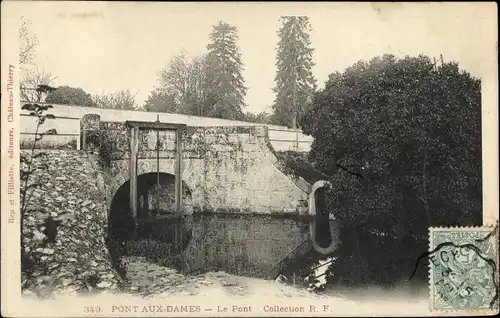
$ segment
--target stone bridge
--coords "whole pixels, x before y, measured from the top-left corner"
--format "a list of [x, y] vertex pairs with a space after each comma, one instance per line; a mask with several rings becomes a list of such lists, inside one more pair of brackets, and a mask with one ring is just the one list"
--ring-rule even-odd
[[[102, 165], [109, 216], [110, 233], [122, 237], [127, 233], [155, 235], [165, 240], [173, 240], [172, 235], [165, 225], [176, 215], [191, 220], [182, 229], [180, 244], [191, 268], [223, 267], [232, 268], [234, 272], [267, 275], [287, 256], [304, 253], [311, 248], [310, 229], [311, 207], [314, 207], [314, 190], [321, 188], [299, 176], [290, 165], [279, 158], [271, 146], [266, 126], [232, 127], [188, 127], [184, 125], [153, 122], [111, 122], [101, 121], [98, 115], [85, 115], [81, 120], [82, 149], [96, 152]], [[207, 213], [226, 217], [193, 221], [193, 216]], [[199, 240], [202, 231], [205, 239]]]
[[[191, 214], [194, 210], [209, 211], [255, 213], [271, 214], [276, 213], [293, 213], [308, 212], [303, 209], [311, 189], [311, 185], [300, 177], [293, 175], [283, 162], [279, 161], [269, 142], [265, 125], [252, 127], [186, 127], [182, 133], [182, 179], [185, 190], [184, 196], [191, 196], [185, 203], [185, 214]], [[85, 139], [83, 148], [97, 147], [105, 164], [105, 177], [107, 188], [108, 203], [111, 208], [113, 198], [130, 179], [131, 129], [126, 123], [108, 122], [100, 122], [97, 116], [88, 115], [82, 120], [87, 123], [90, 118], [92, 127], [85, 126]], [[166, 130], [158, 132], [152, 129], [140, 129], [138, 137], [137, 170], [139, 193], [144, 194], [149, 180], [156, 184], [159, 171], [161, 184], [169, 183], [175, 175], [176, 157], [176, 145], [175, 132]]]

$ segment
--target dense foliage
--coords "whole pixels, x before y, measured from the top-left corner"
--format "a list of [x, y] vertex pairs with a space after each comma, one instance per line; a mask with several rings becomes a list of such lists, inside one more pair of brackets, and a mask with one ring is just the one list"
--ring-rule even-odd
[[175, 97], [167, 93], [157, 89], [151, 92], [144, 104], [143, 107], [144, 110], [150, 112], [163, 112], [174, 113], [178, 110], [178, 106], [175, 101]]
[[312, 60], [313, 49], [310, 46], [311, 42], [309, 33], [311, 29], [308, 17], [301, 17], [290, 16], [281, 18], [282, 26], [278, 32], [279, 38], [276, 60], [277, 72], [275, 79], [276, 83], [274, 90], [276, 97], [273, 107], [273, 122], [280, 125], [296, 128], [297, 124], [296, 119], [305, 110], [304, 108], [308, 105], [316, 87], [316, 81], [313, 76], [312, 71], [314, 64]]
[[92, 105], [90, 106], [101, 108], [109, 108], [123, 110], [133, 110], [138, 108], [136, 101], [136, 96], [131, 93], [129, 89], [124, 90], [119, 90], [113, 93], [96, 94], [92, 96]]
[[211, 109], [206, 105], [205, 98], [205, 94], [208, 84], [206, 79], [207, 65], [205, 56], [199, 56], [191, 58], [182, 53], [169, 60], [168, 66], [160, 71], [159, 76], [159, 88], [152, 92], [144, 107], [147, 110], [156, 109], [156, 111], [170, 112], [200, 116], [211, 115]]
[[481, 217], [481, 107], [480, 80], [459, 69], [456, 63], [446, 63], [436, 69], [428, 57], [397, 59], [393, 56], [388, 55], [372, 59], [369, 63], [359, 62], [349, 68], [342, 74], [332, 74], [323, 89], [315, 96], [313, 108], [301, 121], [305, 131], [315, 137], [310, 157], [322, 171], [332, 176], [334, 183], [332, 204], [339, 215], [362, 222], [378, 221], [378, 227], [387, 231], [414, 231], [425, 234], [428, 225], [447, 225], [476, 223]]
[[[345, 267], [360, 266], [372, 257], [385, 262], [380, 270], [387, 275], [402, 260], [398, 256], [411, 257], [412, 266], [420, 253], [425, 251], [428, 226], [475, 225], [482, 223], [481, 138], [481, 81], [460, 69], [456, 63], [446, 63], [436, 67], [427, 56], [398, 59], [388, 54], [366, 62], [358, 62], [341, 73], [331, 74], [323, 89], [316, 94], [311, 111], [300, 119], [305, 132], [315, 137], [309, 157], [316, 167], [331, 177], [333, 185], [328, 198], [329, 206], [344, 224], [343, 240], [343, 262], [357, 253], [357, 261]], [[337, 267], [336, 274], [349, 276], [356, 271], [352, 268], [343, 273]], [[374, 263], [364, 268], [375, 270]], [[372, 254], [358, 254], [364, 249]], [[371, 272], [370, 278], [382, 276]], [[376, 240], [383, 245], [374, 246]]]
[[255, 123], [266, 124], [272, 124], [271, 119], [271, 115], [265, 111], [261, 111], [263, 112], [255, 113], [247, 112], [242, 120]]
[[67, 86], [59, 86], [56, 90], [48, 94], [45, 101], [49, 103], [68, 105], [87, 106], [91, 106], [93, 103], [91, 95], [87, 93], [81, 88], [75, 88]]

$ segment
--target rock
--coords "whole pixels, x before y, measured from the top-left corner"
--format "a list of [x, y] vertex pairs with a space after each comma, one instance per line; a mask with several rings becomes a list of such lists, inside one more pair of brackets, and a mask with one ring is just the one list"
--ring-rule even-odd
[[133, 291], [137, 291], [139, 288], [135, 286], [131, 286], [129, 289]]
[[42, 253], [50, 255], [54, 254], [54, 250], [49, 248], [44, 248], [42, 251]]
[[77, 259], [70, 257], [72, 258], [68, 258], [67, 261], [70, 262], [77, 262]]
[[39, 231], [35, 229], [33, 232], [33, 239], [38, 241], [42, 241], [47, 237]]
[[61, 202], [65, 200], [63, 196], [59, 196], [55, 198], [55, 201]]
[[81, 205], [82, 207], [86, 207], [88, 205], [92, 203], [92, 201], [91, 200], [88, 200], [84, 201]]
[[40, 260], [41, 259], [43, 261], [47, 260], [48, 256], [41, 256]]
[[213, 284], [212, 282], [204, 280], [201, 280], [197, 282], [203, 285], [209, 285]]
[[108, 288], [112, 286], [112, 283], [110, 282], [104, 281], [97, 284], [98, 289], [99, 288]]
[[56, 180], [66, 180], [68, 179], [64, 176], [59, 176], [54, 179]]
[[53, 270], [59, 267], [61, 265], [57, 264], [51, 264], [50, 266], [49, 264], [49, 269], [52, 270]]
[[226, 287], [231, 286], [236, 286], [237, 284], [232, 282], [222, 281], [221, 280], [221, 285]]
[[114, 278], [114, 274], [107, 274], [100, 276], [104, 279], [112, 279]]
[[94, 261], [91, 261], [90, 264], [90, 266], [94, 267], [98, 266], [98, 263]]

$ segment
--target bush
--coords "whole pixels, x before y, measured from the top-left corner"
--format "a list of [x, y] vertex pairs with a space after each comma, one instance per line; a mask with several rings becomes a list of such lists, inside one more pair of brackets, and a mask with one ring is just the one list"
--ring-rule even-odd
[[[343, 273], [359, 282], [386, 277], [391, 280], [406, 273], [404, 257], [418, 257], [411, 247], [421, 245], [421, 238], [427, 238], [428, 226], [480, 225], [482, 221], [481, 94], [481, 81], [460, 69], [456, 63], [446, 63], [436, 68], [428, 57], [422, 56], [397, 59], [389, 54], [366, 62], [361, 61], [346, 69], [344, 73], [331, 74], [323, 90], [316, 93], [311, 110], [301, 118], [300, 123], [306, 133], [314, 137], [309, 159], [319, 170], [330, 176], [332, 187], [328, 192], [327, 205], [344, 224], [347, 235], [342, 241], [340, 262], [351, 262]], [[376, 237], [368, 235], [368, 231], [387, 235]], [[350, 266], [360, 273], [349, 273]], [[339, 262], [337, 268], [343, 267]]]
[[322, 90], [316, 94], [312, 109], [301, 121], [305, 131], [315, 137], [310, 154], [310, 159], [322, 172], [331, 176], [333, 187], [329, 197], [332, 207], [341, 218], [362, 224], [367, 222], [387, 232], [427, 235], [427, 226], [473, 224], [480, 224], [482, 220], [481, 157], [481, 89], [480, 80], [459, 69], [456, 63], [447, 63], [435, 69], [429, 58], [422, 56], [397, 60], [392, 56], [382, 56], [367, 63], [359, 62], [349, 68], [342, 74], [332, 74]]
[[98, 153], [99, 163], [104, 167], [109, 167], [115, 151], [117, 141], [114, 137], [109, 131], [99, 130], [90, 130], [85, 134], [85, 139], [86, 149], [89, 151], [95, 151]]

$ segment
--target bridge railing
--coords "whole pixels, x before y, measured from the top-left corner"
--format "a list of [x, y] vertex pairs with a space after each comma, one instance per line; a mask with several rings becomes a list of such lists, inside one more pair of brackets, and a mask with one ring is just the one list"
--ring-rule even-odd
[[[179, 114], [159, 113], [140, 111], [130, 111], [89, 107], [62, 105], [52, 105], [55, 107], [50, 110], [50, 113], [56, 116], [56, 119], [46, 121], [43, 126], [43, 130], [56, 129], [57, 135], [44, 136], [43, 141], [39, 143], [42, 147], [51, 148], [67, 148], [80, 149], [80, 121], [83, 116], [87, 114], [98, 114], [103, 121], [117, 121], [124, 122], [128, 120], [151, 121], [155, 121], [158, 114], [161, 122], [180, 123], [190, 126], [256, 126], [261, 124], [223, 119], [183, 115]], [[280, 151], [296, 151], [305, 152], [309, 151], [312, 141], [312, 137], [305, 135], [299, 130], [289, 129], [285, 127], [271, 125], [267, 125], [268, 127], [270, 141], [275, 150]], [[21, 129], [21, 146], [28, 144], [33, 140], [36, 127], [36, 118], [30, 116], [26, 111], [21, 111], [20, 123]]]
[[313, 138], [310, 136], [305, 135], [299, 130], [295, 130], [283, 128], [278, 128], [268, 127], [269, 139], [275, 150], [280, 151], [293, 151], [308, 152], [311, 146]]
[[[62, 116], [58, 115], [53, 112], [47, 112], [56, 115], [55, 119], [46, 120], [40, 128], [40, 132], [42, 133], [51, 129], [55, 129], [58, 134], [52, 135], [44, 135], [42, 140], [38, 141], [37, 144], [42, 148], [54, 148], [73, 149], [80, 150], [80, 118], [72, 116]], [[22, 112], [20, 115], [20, 148], [29, 148], [35, 137], [37, 122], [37, 118], [29, 115], [29, 113]]]

